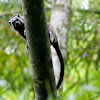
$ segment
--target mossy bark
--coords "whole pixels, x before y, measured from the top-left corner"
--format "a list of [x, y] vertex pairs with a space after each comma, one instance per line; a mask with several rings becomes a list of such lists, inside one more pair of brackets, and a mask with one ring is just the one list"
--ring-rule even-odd
[[46, 13], [45, 9], [44, 0], [22, 0], [23, 12], [24, 13], [25, 23], [26, 35], [29, 46], [29, 50], [31, 62], [33, 78], [34, 89], [36, 98], [36, 100], [46, 100], [48, 96], [52, 94], [53, 97], [56, 97], [56, 88], [54, 74], [52, 63], [51, 57], [50, 46], [48, 32], [46, 18]]

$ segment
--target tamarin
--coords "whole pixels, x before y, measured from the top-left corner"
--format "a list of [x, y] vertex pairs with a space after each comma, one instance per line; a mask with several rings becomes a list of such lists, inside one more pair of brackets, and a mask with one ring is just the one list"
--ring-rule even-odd
[[[57, 53], [60, 63], [61, 66], [60, 71], [60, 75], [57, 85], [57, 90], [59, 88], [63, 80], [64, 72], [64, 63], [62, 55], [59, 47], [57, 37], [55, 28], [48, 22], [47, 24], [48, 26], [48, 32], [50, 40], [50, 44], [53, 46]], [[9, 23], [11, 27], [15, 30], [26, 40], [25, 27], [24, 21], [24, 17], [19, 15], [20, 14], [14, 14], [10, 19]]]

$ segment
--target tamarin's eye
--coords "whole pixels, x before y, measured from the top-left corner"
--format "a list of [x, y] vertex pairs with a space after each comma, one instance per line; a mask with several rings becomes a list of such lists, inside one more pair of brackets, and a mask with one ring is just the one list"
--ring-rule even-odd
[[11, 21], [7, 22], [11, 25]]

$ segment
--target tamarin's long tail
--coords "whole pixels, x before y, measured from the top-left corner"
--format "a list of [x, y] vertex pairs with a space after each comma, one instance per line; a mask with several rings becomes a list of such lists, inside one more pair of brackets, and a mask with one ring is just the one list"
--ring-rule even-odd
[[60, 77], [57, 84], [57, 90], [59, 88], [63, 80], [64, 72], [64, 62], [61, 52], [59, 48], [58, 43], [54, 43], [56, 44], [53, 44], [53, 46], [55, 49], [57, 53], [60, 63], [61, 67], [60, 65], [61, 69], [60, 67], [61, 70], [60, 71]]

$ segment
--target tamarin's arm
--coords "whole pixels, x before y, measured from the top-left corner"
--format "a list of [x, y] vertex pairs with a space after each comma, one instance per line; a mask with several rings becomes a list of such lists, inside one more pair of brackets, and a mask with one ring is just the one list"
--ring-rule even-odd
[[[62, 55], [59, 47], [57, 37], [55, 28], [49, 23], [48, 24], [48, 31], [50, 40], [50, 44], [54, 47], [57, 53], [60, 63], [61, 67], [60, 72], [60, 76], [59, 80], [57, 84], [57, 90], [59, 88], [63, 80], [64, 72], [64, 63]], [[19, 15], [20, 14], [14, 14], [10, 19], [9, 23], [11, 27], [15, 30], [26, 40], [26, 34], [23, 32], [25, 32], [24, 17]]]

